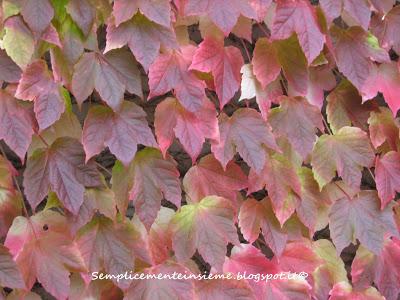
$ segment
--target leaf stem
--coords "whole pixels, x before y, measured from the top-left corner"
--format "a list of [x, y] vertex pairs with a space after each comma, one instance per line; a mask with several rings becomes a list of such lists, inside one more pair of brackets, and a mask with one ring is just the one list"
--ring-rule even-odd
[[43, 145], [44, 143], [46, 147], [49, 148], [50, 146], [46, 141], [41, 135], [40, 133], [37, 133], [37, 135], [43, 143]]
[[240, 41], [245, 51], [247, 58], [249, 62], [250, 63], [251, 63], [251, 59], [250, 54], [243, 39], [241, 38], [240, 37]]
[[324, 125], [325, 126], [327, 130], [330, 135], [334, 135], [333, 134], [326, 120], [325, 119], [324, 115], [322, 118]]

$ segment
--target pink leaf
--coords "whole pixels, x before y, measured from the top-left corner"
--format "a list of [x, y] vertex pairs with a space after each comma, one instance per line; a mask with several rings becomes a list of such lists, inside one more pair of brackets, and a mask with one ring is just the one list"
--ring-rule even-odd
[[396, 195], [396, 191], [400, 193], [400, 155], [398, 152], [390, 151], [380, 158], [381, 157], [376, 158], [375, 170], [376, 178], [376, 184], [378, 192], [379, 197], [381, 201], [381, 209], [383, 209], [394, 199]]

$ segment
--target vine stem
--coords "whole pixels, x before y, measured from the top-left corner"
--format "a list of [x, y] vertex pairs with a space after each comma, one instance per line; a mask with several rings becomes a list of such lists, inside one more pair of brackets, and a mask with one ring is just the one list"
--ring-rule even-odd
[[112, 177], [112, 172], [111, 172], [106, 168], [99, 163], [97, 162], [95, 162], [96, 165], [104, 171], [110, 176]]
[[240, 37], [240, 41], [244, 49], [249, 62], [250, 64], [251, 60], [250, 54], [243, 39], [241, 38]]

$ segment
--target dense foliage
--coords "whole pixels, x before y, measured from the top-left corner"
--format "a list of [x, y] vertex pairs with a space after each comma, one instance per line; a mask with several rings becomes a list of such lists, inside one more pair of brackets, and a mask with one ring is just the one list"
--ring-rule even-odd
[[[0, 275], [1, 299], [87, 299], [267, 299], [397, 299], [400, 291], [400, 207], [396, 201], [400, 190], [400, 139], [397, 112], [400, 107], [400, 6], [392, 0], [116, 0], [1, 0], [0, 97]], [[309, 277], [266, 281], [244, 280], [90, 280], [92, 272], [118, 274], [130, 271], [148, 273], [220, 273], [277, 274], [281, 272], [307, 272]]]

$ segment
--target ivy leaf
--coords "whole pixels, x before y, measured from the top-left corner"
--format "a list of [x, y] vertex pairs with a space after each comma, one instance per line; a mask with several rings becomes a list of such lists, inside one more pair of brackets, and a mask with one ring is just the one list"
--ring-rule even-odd
[[[229, 201], [223, 198], [215, 196], [209, 196], [204, 198], [199, 202], [182, 206], [181, 208], [172, 219], [171, 224], [173, 248], [178, 261], [184, 262], [192, 257], [197, 249], [204, 259], [212, 266], [221, 272], [226, 251], [226, 247], [229, 242], [236, 244], [238, 243], [236, 229], [233, 222], [234, 210]], [[209, 226], [209, 224], [214, 224], [214, 226]], [[208, 245], [213, 245], [212, 249]]]
[[241, 206], [238, 218], [239, 220], [239, 226], [244, 237], [250, 244], [257, 240], [261, 230], [267, 244], [272, 250], [277, 257], [280, 257], [286, 245], [287, 239], [287, 234], [284, 229], [282, 229], [280, 224], [273, 212], [270, 199], [266, 198], [260, 201], [258, 201], [252, 198], [248, 198]]
[[248, 1], [242, 0], [233, 0], [229, 3], [225, 1], [217, 0], [202, 1], [196, 0], [188, 0], [185, 7], [185, 15], [200, 15], [204, 14], [208, 16], [223, 32], [227, 36], [235, 25], [240, 15], [242, 15], [246, 17], [255, 19], [256, 15], [253, 9]]
[[34, 110], [39, 126], [40, 130], [46, 129], [60, 119], [61, 115], [65, 110], [65, 105], [63, 96], [61, 93], [61, 87], [56, 83], [55, 83], [51, 73], [48, 69], [46, 62], [43, 60], [37, 60], [29, 65], [24, 71], [20, 80], [15, 96], [19, 99], [33, 101], [34, 103]]
[[314, 176], [321, 189], [335, 177], [336, 170], [345, 183], [354, 188], [359, 188], [361, 181], [361, 172], [363, 167], [369, 168], [373, 166], [375, 156], [370, 144], [367, 134], [358, 128], [345, 126], [338, 131], [334, 136], [324, 134], [318, 138], [313, 150], [311, 163], [313, 167]]
[[263, 22], [267, 14], [268, 10], [272, 3], [272, 0], [249, 0], [250, 4], [253, 8], [257, 15], [257, 16], [256, 20], [259, 22]]
[[400, 95], [400, 74], [398, 65], [394, 62], [382, 64], [374, 71], [368, 79], [362, 92], [363, 96], [363, 100], [371, 99], [377, 95], [378, 91], [382, 93], [387, 104], [392, 111], [394, 116], [395, 116], [400, 108], [400, 103], [399, 99]]
[[375, 112], [371, 112], [370, 117], [368, 120], [370, 137], [372, 143], [375, 148], [378, 148], [386, 142], [391, 150], [397, 150], [398, 145], [400, 145], [400, 141], [399, 126], [396, 121], [391, 110], [385, 107], [379, 107], [379, 110]]
[[94, 164], [90, 162], [85, 166], [84, 152], [82, 146], [77, 140], [70, 138], [59, 138], [47, 149], [39, 149], [33, 155], [28, 158], [26, 168], [24, 174], [24, 179], [23, 183], [27, 198], [33, 210], [34, 210], [47, 194], [49, 189], [55, 192], [62, 203], [71, 213], [77, 214], [84, 198], [84, 187], [95, 187], [101, 185], [99, 174]]
[[166, 27], [170, 26], [171, 13], [171, 9], [170, 4], [168, 0], [136, 0], [132, 1], [122, 0], [118, 0], [114, 1], [113, 14], [115, 18], [117, 28], [121, 23], [128, 21], [130, 19], [139, 11], [145, 15], [148, 19], [158, 24]]
[[32, 288], [37, 279], [50, 294], [58, 299], [67, 299], [69, 293], [70, 281], [69, 277], [71, 272], [84, 272], [86, 271], [81, 254], [73, 242], [68, 230], [68, 225], [64, 217], [52, 211], [43, 211], [27, 219], [22, 216], [15, 218], [12, 226], [9, 231], [5, 242], [5, 246], [10, 249], [10, 252], [19, 268], [28, 290]]
[[161, 45], [167, 49], [178, 49], [175, 33], [172, 29], [164, 27], [149, 20], [140, 14], [136, 14], [133, 18], [117, 27], [111, 19], [107, 27], [107, 40], [105, 52], [107, 52], [113, 49], [120, 48], [127, 44], [138, 62], [142, 65], [146, 72], [148, 71], [150, 66], [158, 56]]
[[316, 107], [308, 103], [306, 99], [302, 97], [282, 97], [280, 101], [280, 106], [271, 110], [269, 114], [268, 119], [274, 131], [280, 135], [286, 136], [297, 152], [304, 158], [311, 152], [316, 139], [316, 128], [323, 132], [324, 128], [322, 121], [322, 116], [320, 110]]
[[371, 31], [379, 40], [381, 43], [383, 49], [389, 50], [392, 48], [398, 54], [400, 54], [400, 39], [397, 31], [400, 24], [400, 7], [394, 6], [388, 13], [383, 16], [377, 14], [373, 16], [371, 24]]
[[376, 103], [371, 101], [362, 104], [362, 99], [357, 90], [348, 80], [342, 80], [339, 84], [326, 98], [327, 102], [326, 113], [328, 122], [333, 133], [335, 133], [341, 128], [345, 126], [354, 126], [366, 131], [368, 129], [367, 122], [370, 115], [377, 107]]
[[21, 70], [18, 66], [7, 54], [4, 50], [0, 50], [0, 80], [12, 83], [18, 83], [20, 79], [21, 75]]
[[228, 279], [218, 279], [214, 280], [204, 280], [199, 282], [196, 286], [196, 295], [199, 297], [197, 298], [203, 300], [210, 299], [219, 299], [223, 300], [234, 299], [256, 299], [248, 283], [242, 280]]
[[351, 274], [354, 284], [358, 287], [363, 287], [372, 284], [373, 281], [381, 293], [388, 299], [396, 299], [400, 291], [400, 270], [399, 262], [400, 254], [400, 241], [397, 239], [387, 239], [386, 237], [383, 250], [380, 255], [375, 255], [362, 246], [359, 247], [351, 266]]
[[92, 106], [89, 111], [88, 116], [86, 117], [83, 129], [82, 141], [86, 155], [86, 162], [95, 155], [99, 154], [105, 147], [109, 147], [110, 151], [126, 166], [131, 162], [136, 153], [138, 144], [140, 144], [151, 147], [158, 147], [151, 130], [147, 125], [146, 114], [142, 108], [131, 102], [125, 101], [121, 104], [121, 108], [118, 112], [114, 112], [106, 106]]
[[181, 52], [176, 51], [162, 54], [154, 61], [149, 70], [149, 85], [150, 91], [149, 98], [162, 95], [173, 89], [177, 98], [185, 109], [191, 112], [196, 112], [201, 109], [205, 95], [205, 84], [197, 78], [193, 72], [189, 71], [189, 67], [191, 63], [195, 49], [193, 46], [188, 46], [181, 48]]
[[252, 62], [254, 74], [260, 83], [263, 88], [275, 80], [278, 76], [280, 72], [281, 68], [278, 58], [278, 55], [276, 49], [273, 44], [269, 42], [267, 38], [261, 38], [257, 40], [254, 51]]
[[211, 148], [215, 156], [221, 163], [225, 170], [227, 164], [233, 157], [237, 151], [248, 165], [259, 174], [265, 165], [265, 152], [267, 148], [278, 150], [275, 139], [268, 126], [257, 111], [247, 108], [236, 110], [234, 114], [230, 117], [222, 113], [219, 118], [220, 136], [220, 143], [212, 143]]
[[232, 46], [224, 47], [223, 42], [207, 36], [199, 46], [194, 55], [190, 70], [196, 70], [207, 73], [212, 72], [214, 79], [214, 83], [219, 100], [221, 109], [230, 101], [240, 87], [241, 76], [240, 75], [240, 70], [244, 62], [240, 50], [237, 48]]
[[288, 39], [293, 33], [297, 33], [300, 44], [310, 65], [323, 49], [325, 38], [320, 29], [319, 26], [316, 13], [312, 5], [306, 0], [291, 1], [289, 0], [278, 0], [276, 10], [274, 21], [272, 28], [271, 37], [274, 39]]
[[376, 191], [368, 190], [362, 190], [355, 197], [351, 198], [347, 196], [336, 201], [331, 208], [329, 215], [329, 226], [332, 239], [336, 247], [337, 253], [340, 254], [345, 247], [354, 242], [356, 238], [366, 247], [374, 253], [380, 255], [384, 245], [384, 234], [389, 233], [396, 234], [397, 231], [393, 216], [392, 208], [389, 206], [382, 210], [380, 208], [379, 199]]
[[125, 88], [131, 93], [133, 93], [142, 98], [141, 78], [139, 71], [133, 58], [128, 52], [121, 50], [115, 52], [111, 52], [104, 55], [94, 52], [85, 52], [74, 67], [74, 73], [72, 79], [72, 92], [76, 98], [80, 106], [90, 95], [95, 88], [104, 101], [115, 111], [119, 110], [123, 102]]
[[187, 111], [175, 98], [168, 98], [156, 106], [154, 126], [156, 135], [161, 150], [164, 156], [171, 145], [175, 137], [178, 138], [184, 149], [191, 157], [194, 163], [200, 153], [206, 138], [216, 141], [219, 141], [219, 136], [218, 121], [216, 117], [217, 113], [213, 104], [205, 98], [203, 99], [202, 108], [198, 111], [194, 113]]
[[283, 155], [277, 154], [267, 157], [264, 167], [260, 173], [256, 173], [255, 169], [251, 169], [249, 175], [249, 187], [248, 194], [262, 189], [266, 186], [275, 214], [281, 225], [293, 214], [299, 200], [298, 197], [301, 193], [301, 189], [300, 182], [294, 167]]
[[[194, 285], [192, 281], [181, 279], [165, 279], [163, 280], [151, 279], [149, 280], [134, 280], [127, 292], [126, 297], [133, 300], [145, 299], [147, 297], [153, 299], [175, 300], [178, 296], [180, 300], [189, 300], [194, 299]], [[174, 274], [190, 274], [189, 270], [181, 265], [176, 263], [167, 262], [156, 266], [144, 269], [143, 273], [151, 275], [156, 274], [168, 274], [171, 276]]]
[[381, 201], [381, 209], [383, 209], [394, 199], [396, 195], [396, 191], [400, 193], [400, 154], [394, 151], [390, 151], [381, 157], [377, 157], [375, 165], [376, 183], [378, 194]]
[[49, 25], [54, 16], [54, 10], [49, 0], [24, 0], [20, 1], [16, 1], [20, 7], [21, 13], [24, 19], [33, 32], [38, 33], [42, 33]]
[[[122, 223], [113, 224], [111, 220], [103, 216], [94, 217], [91, 222], [87, 224], [78, 232], [76, 240], [79, 249], [90, 272], [98, 271], [103, 269], [110, 274], [121, 274], [128, 270], [134, 270], [134, 254], [132, 250], [132, 246], [135, 242], [135, 228]], [[114, 279], [117, 284], [125, 288], [129, 285], [129, 281], [123, 281], [118, 282]]]
[[193, 166], [188, 170], [183, 179], [183, 184], [185, 191], [191, 202], [197, 202], [207, 196], [212, 195], [220, 196], [236, 203], [237, 199], [237, 192], [247, 187], [247, 178], [239, 166], [233, 162], [228, 163], [225, 171], [218, 161], [211, 154], [204, 157], [194, 166]]
[[151, 148], [146, 148], [137, 153], [130, 166], [129, 174], [132, 174], [132, 187], [130, 191], [130, 198], [135, 206], [137, 214], [148, 230], [156, 218], [161, 206], [161, 200], [164, 198], [172, 203], [179, 208], [181, 203], [181, 189], [178, 170], [176, 168], [176, 162], [170, 157], [163, 158], [161, 154], [157, 149]]
[[352, 21], [359, 25], [364, 29], [367, 30], [369, 26], [371, 15], [371, 11], [366, 1], [360, 0], [321, 0], [320, 3], [323, 10], [325, 14], [331, 22], [342, 14], [342, 16], [344, 15]]
[[381, 62], [389, 62], [390, 60], [387, 52], [379, 46], [378, 40], [375, 36], [359, 27], [351, 27], [346, 30], [340, 29], [337, 27], [332, 27], [331, 32], [334, 41], [336, 61], [339, 69], [356, 88], [361, 92], [365, 86], [368, 78], [374, 72], [376, 67], [373, 61]]
[[12, 288], [23, 289], [25, 288], [25, 284], [20, 272], [8, 249], [4, 246], [0, 244], [0, 282], [1, 286]]
[[32, 140], [34, 124], [34, 118], [30, 110], [23, 106], [12, 96], [6, 90], [0, 90], [0, 139], [4, 139], [6, 143], [19, 157], [23, 161], [24, 161], [26, 153]]
[[94, 8], [88, 0], [72, 0], [67, 3], [66, 9], [68, 13], [69, 13], [74, 21], [79, 27], [81, 29], [85, 36], [89, 35], [89, 34], [92, 29], [94, 23], [96, 10]]

